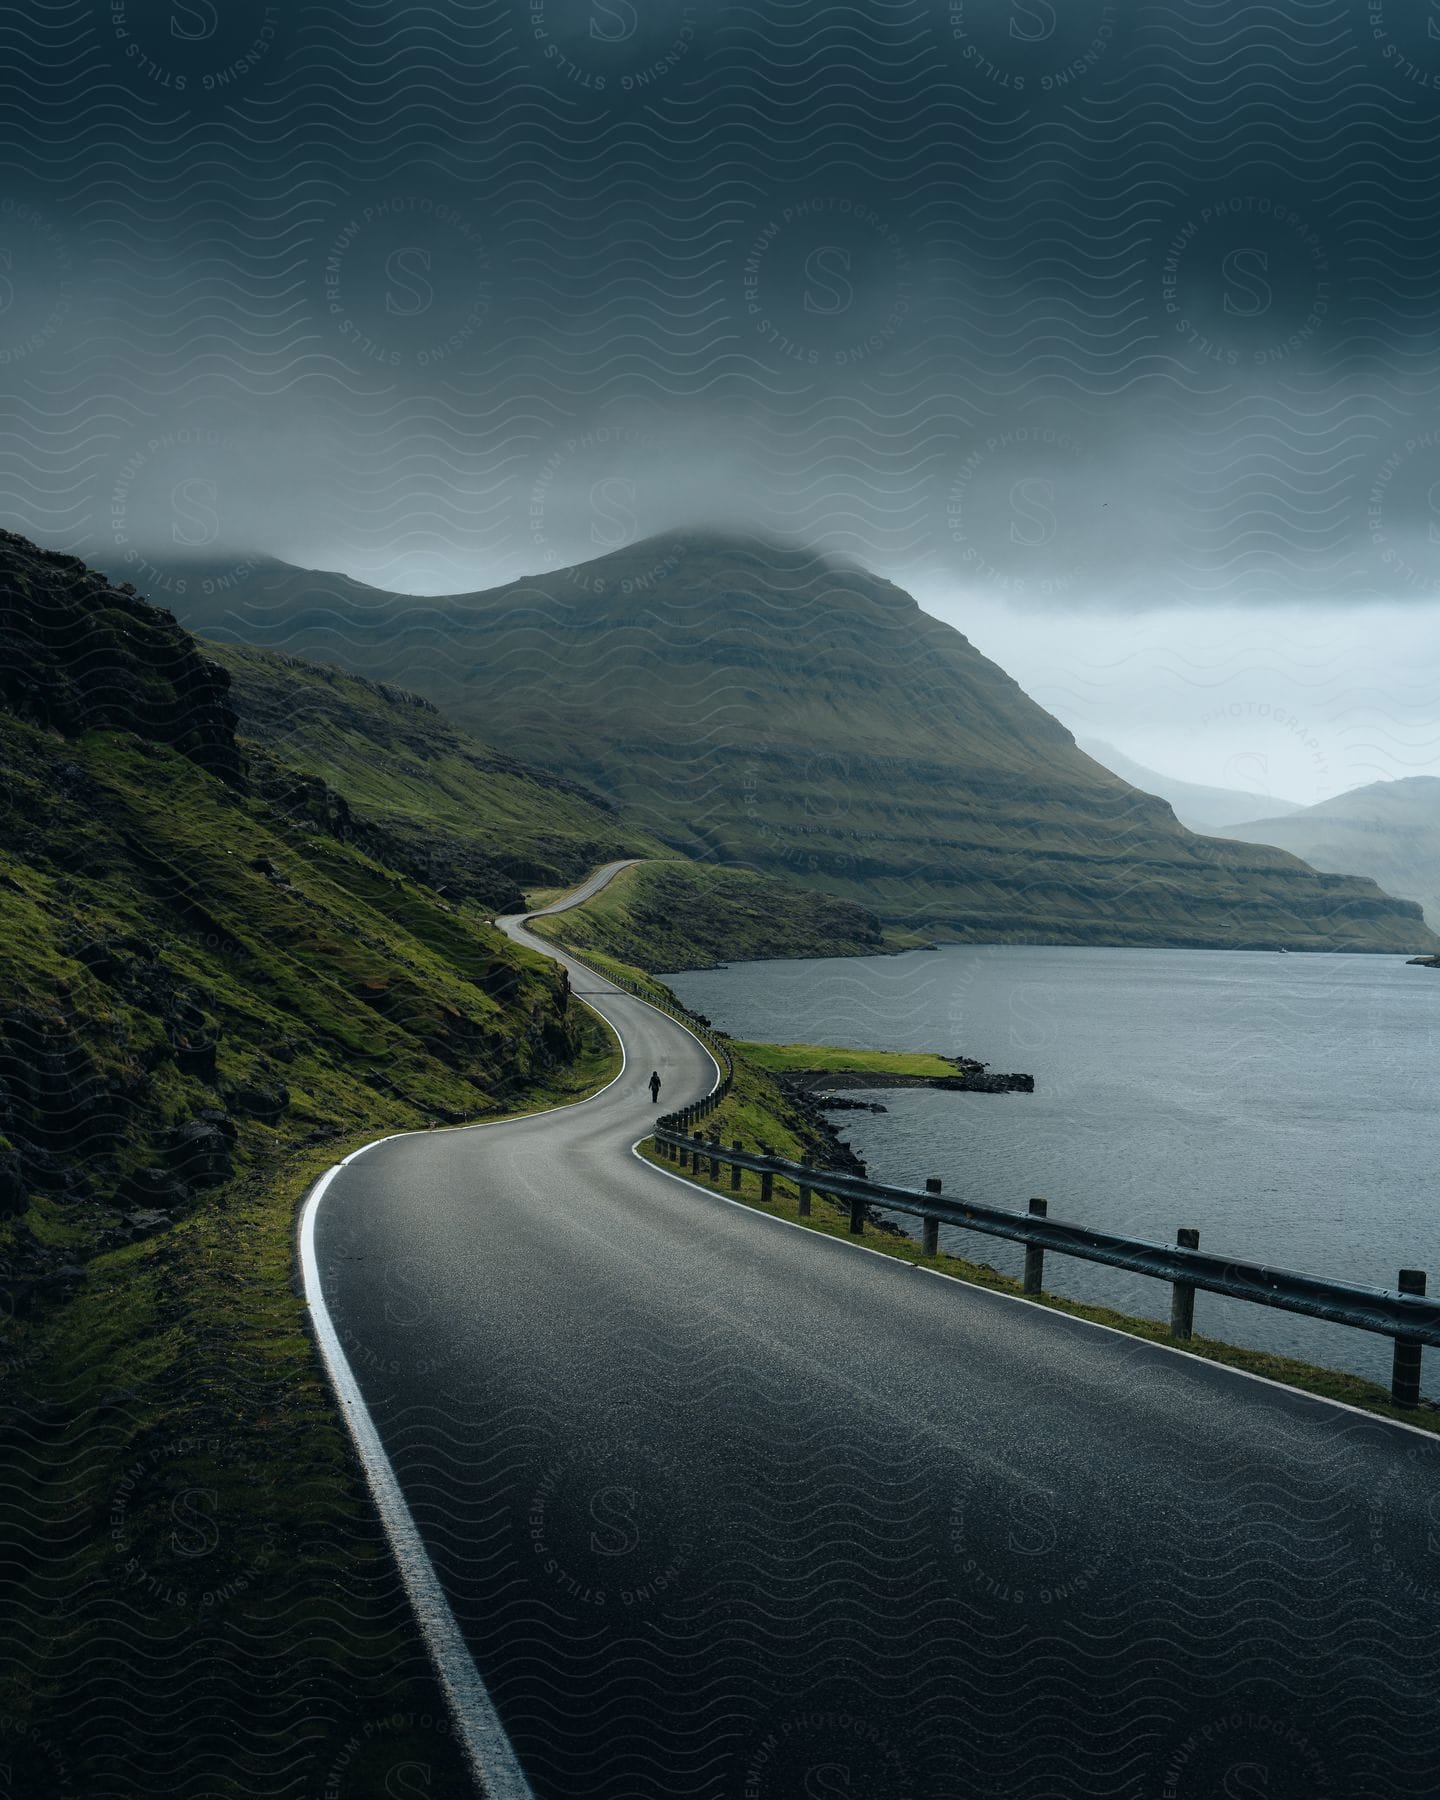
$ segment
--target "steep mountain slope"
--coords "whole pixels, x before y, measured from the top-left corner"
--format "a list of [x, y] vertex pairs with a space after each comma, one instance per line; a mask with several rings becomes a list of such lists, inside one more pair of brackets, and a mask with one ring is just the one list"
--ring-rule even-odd
[[1225, 827], [1258, 811], [1276, 819], [1302, 810], [1299, 804], [1242, 790], [1198, 784], [1163, 775], [1129, 758], [1113, 746], [1100, 740], [1078, 739], [1079, 748], [1106, 769], [1140, 791], [1158, 796], [1169, 804], [1182, 825], [1198, 834], [1229, 835]]
[[[92, 1201], [183, 1205], [230, 1170], [261, 1122], [295, 1131], [373, 1115], [377, 1093], [411, 1120], [475, 1113], [575, 1051], [576, 1026], [555, 972], [309, 817], [275, 809], [251, 780], [236, 735], [228, 678], [167, 615], [77, 564], [0, 533], [0, 1129], [10, 1141], [4, 1166], [15, 1205], [33, 1188]], [[311, 782], [318, 810], [338, 811]], [[285, 786], [272, 762], [265, 779]]]
[[304, 812], [274, 806], [264, 790], [288, 779], [273, 757], [259, 783], [237, 728], [228, 679], [170, 617], [77, 563], [0, 533], [0, 1638], [0, 1786], [17, 1795], [249, 1792], [258, 1768], [300, 1793], [333, 1789], [342, 1746], [357, 1792], [382, 1790], [363, 1745], [380, 1720], [395, 1754], [423, 1754], [436, 1799], [470, 1793], [459, 1755], [429, 1741], [443, 1706], [328, 1393], [292, 1280], [295, 1211], [307, 1185], [339, 1156], [382, 1133], [568, 1098], [612, 1072], [609, 1041], [555, 968], [376, 857], [377, 845], [314, 776], [287, 777], [309, 800]]
[[1412, 950], [1431, 946], [1418, 910], [1363, 881], [1319, 875], [1283, 853], [1192, 836], [1162, 801], [1133, 790], [1082, 753], [1066, 730], [955, 630], [922, 612], [907, 594], [865, 571], [780, 543], [708, 533], [677, 533], [645, 541], [581, 567], [526, 579], [487, 593], [422, 601], [320, 574], [259, 572], [228, 583], [191, 580], [182, 616], [208, 635], [281, 647], [424, 692], [465, 727], [602, 788], [642, 828], [688, 855], [750, 864], [862, 902], [887, 919], [956, 939]]
[[1440, 930], [1440, 778], [1419, 776], [1369, 784], [1297, 812], [1226, 827], [1225, 835], [1241, 841], [1276, 845], [1302, 857], [1318, 869], [1368, 876], [1390, 893], [1420, 902], [1430, 927]]
[[470, 900], [491, 913], [522, 908], [524, 888], [572, 885], [603, 861], [660, 853], [659, 842], [624, 824], [614, 803], [562, 775], [530, 768], [453, 727], [430, 702], [414, 694], [273, 652], [206, 641], [203, 652], [230, 675], [230, 692], [252, 779], [278, 811], [297, 821], [310, 820], [454, 900]]

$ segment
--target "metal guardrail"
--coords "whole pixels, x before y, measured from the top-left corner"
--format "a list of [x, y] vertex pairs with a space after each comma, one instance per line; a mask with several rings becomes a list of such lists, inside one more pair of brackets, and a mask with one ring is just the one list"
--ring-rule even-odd
[[1201, 1290], [1322, 1319], [1394, 1339], [1391, 1393], [1394, 1404], [1411, 1409], [1419, 1404], [1423, 1346], [1440, 1346], [1440, 1305], [1426, 1298], [1426, 1272], [1401, 1269], [1397, 1291], [1373, 1288], [1200, 1251], [1198, 1231], [1181, 1229], [1174, 1246], [1127, 1238], [1049, 1217], [1045, 1200], [1031, 1199], [1029, 1214], [943, 1197], [941, 1180], [932, 1178], [923, 1192], [795, 1163], [765, 1152], [746, 1152], [738, 1141], [728, 1146], [691, 1128], [719, 1102], [716, 1095], [660, 1120], [653, 1138], [661, 1155], [699, 1173], [708, 1162], [710, 1179], [718, 1181], [722, 1164], [730, 1169], [730, 1189], [739, 1191], [745, 1171], [760, 1175], [762, 1201], [771, 1201], [775, 1176], [793, 1181], [800, 1191], [799, 1216], [808, 1216], [813, 1192], [850, 1203], [850, 1232], [863, 1234], [867, 1206], [921, 1217], [923, 1253], [937, 1254], [939, 1225], [943, 1223], [1021, 1243], [1026, 1249], [1022, 1292], [1038, 1295], [1042, 1291], [1044, 1254], [1049, 1251], [1138, 1273], [1172, 1284], [1171, 1336], [1181, 1342], [1192, 1336], [1195, 1292]]
[[728, 1147], [692, 1128], [713, 1113], [733, 1087], [733, 1060], [721, 1039], [697, 1016], [646, 991], [640, 984], [599, 968], [567, 944], [565, 952], [599, 977], [685, 1024], [709, 1049], [722, 1073], [710, 1095], [658, 1118], [653, 1139], [661, 1154], [681, 1167], [707, 1165], [710, 1178], [718, 1182], [722, 1165], [730, 1169], [730, 1189], [740, 1191], [745, 1171], [760, 1175], [762, 1202], [770, 1202], [777, 1174], [797, 1184], [800, 1217], [809, 1216], [812, 1195], [817, 1192], [850, 1202], [850, 1233], [862, 1235], [867, 1207], [875, 1206], [921, 1218], [923, 1254], [937, 1254], [939, 1225], [945, 1223], [1025, 1245], [1022, 1293], [1041, 1294], [1046, 1250], [1168, 1281], [1172, 1286], [1171, 1336], [1182, 1343], [1192, 1336], [1195, 1292], [1201, 1290], [1329, 1321], [1394, 1339], [1391, 1398], [1399, 1408], [1419, 1406], [1423, 1347], [1440, 1347], [1440, 1305], [1426, 1298], [1426, 1271], [1400, 1269], [1396, 1291], [1369, 1287], [1200, 1251], [1198, 1230], [1181, 1228], [1174, 1246], [1127, 1238], [1049, 1217], [1046, 1200], [1031, 1198], [1028, 1214], [942, 1197], [942, 1180], [931, 1177], [924, 1192], [794, 1163], [764, 1151], [746, 1152], [738, 1141]]

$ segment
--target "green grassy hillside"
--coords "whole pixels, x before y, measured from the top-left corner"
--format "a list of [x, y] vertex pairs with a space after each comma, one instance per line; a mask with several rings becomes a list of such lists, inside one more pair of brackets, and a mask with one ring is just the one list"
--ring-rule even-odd
[[[454, 905], [374, 853], [383, 840], [354, 829], [338, 796], [268, 756], [256, 780], [224, 675], [166, 615], [76, 563], [0, 534], [0, 1641], [0, 1765], [14, 1794], [251, 1793], [257, 1768], [296, 1793], [321, 1794], [343, 1768], [348, 1790], [382, 1793], [397, 1766], [421, 1768], [432, 1796], [469, 1792], [438, 1694], [327, 1392], [292, 1281], [296, 1209], [307, 1185], [337, 1158], [383, 1132], [522, 1109], [591, 1090], [618, 1065], [612, 1042], [548, 960], [514, 947], [471, 905]], [[304, 810], [273, 802], [287, 781], [309, 795]]]
[[687, 857], [752, 866], [861, 903], [887, 922], [956, 940], [1420, 951], [1436, 947], [1416, 908], [1359, 879], [1318, 874], [1284, 852], [1189, 834], [1164, 802], [1130, 787], [1079, 751], [1069, 733], [955, 630], [922, 612], [907, 594], [863, 570], [774, 542], [709, 533], [672, 533], [569, 569], [456, 598], [417, 599], [274, 563], [208, 597], [198, 579], [176, 603], [196, 629], [314, 656], [424, 692], [461, 725], [597, 787], [623, 806], [628, 821]]
[[[249, 750], [252, 781], [263, 785], [273, 807], [354, 841], [454, 900], [471, 900], [492, 912], [519, 910], [525, 887], [574, 884], [599, 863], [658, 851], [656, 840], [624, 823], [615, 804], [562, 775], [529, 767], [453, 727], [431, 703], [416, 695], [277, 653], [207, 641], [203, 652], [228, 672], [241, 741]], [[298, 771], [325, 784], [323, 793], [295, 778]]]
[[574, 1058], [579, 1027], [550, 966], [513, 948], [478, 917], [448, 908], [431, 893], [321, 832], [297, 833], [259, 798], [224, 786], [184, 759], [127, 734], [94, 731], [61, 746], [35, 728], [0, 713], [0, 1001], [5, 1050], [0, 1126], [19, 1148], [8, 1153], [32, 1193], [53, 1185], [103, 1205], [146, 1198], [173, 1210], [196, 1197], [178, 1139], [198, 1119], [216, 1166], [239, 1165], [261, 1131], [294, 1135], [376, 1116], [377, 1101], [412, 1125], [494, 1111], [533, 1080]]
[[720, 865], [667, 861], [642, 863], [621, 872], [585, 904], [531, 922], [535, 934], [587, 950], [598, 950], [651, 972], [713, 967], [722, 961], [873, 954], [914, 943], [882, 928], [876, 916], [856, 903], [808, 890], [788, 881]]

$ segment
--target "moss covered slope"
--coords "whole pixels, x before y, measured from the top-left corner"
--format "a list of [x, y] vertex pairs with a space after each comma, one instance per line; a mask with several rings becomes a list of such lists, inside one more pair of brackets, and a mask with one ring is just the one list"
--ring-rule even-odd
[[[469, 1793], [460, 1756], [321, 1374], [292, 1281], [296, 1208], [307, 1185], [339, 1156], [386, 1131], [516, 1110], [598, 1086], [616, 1064], [612, 1044], [549, 960], [518, 949], [484, 919], [383, 859], [384, 835], [366, 835], [331, 789], [238, 739], [228, 679], [170, 619], [77, 563], [0, 537], [0, 1466], [0, 1761], [16, 1794], [385, 1793], [412, 1782], [434, 1797]], [[277, 790], [304, 793], [304, 807], [277, 803]]]
[[522, 907], [522, 888], [573, 885], [599, 863], [658, 851], [657, 841], [622, 820], [615, 804], [566, 776], [532, 768], [453, 727], [429, 701], [400, 689], [282, 654], [226, 643], [206, 643], [201, 647], [231, 678], [230, 695], [253, 778], [280, 812], [367, 847], [390, 866], [403, 869], [453, 900], [471, 900], [494, 913]]
[[295, 833], [259, 799], [221, 784], [181, 757], [134, 737], [95, 731], [65, 745], [0, 714], [0, 1043], [0, 1127], [11, 1141], [8, 1168], [26, 1190], [70, 1195], [99, 1226], [126, 1202], [181, 1209], [225, 1176], [267, 1132], [292, 1138], [385, 1114], [412, 1124], [495, 1111], [529, 1082], [574, 1059], [578, 1025], [555, 969], [513, 947], [479, 917], [449, 909], [431, 893], [320, 832]]

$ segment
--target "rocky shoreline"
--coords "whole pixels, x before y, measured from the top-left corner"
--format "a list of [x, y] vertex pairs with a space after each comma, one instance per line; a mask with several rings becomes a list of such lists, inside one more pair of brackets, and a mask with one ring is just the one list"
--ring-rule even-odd
[[[848, 1087], [936, 1087], [950, 1091], [963, 1091], [969, 1084], [961, 1078], [897, 1076], [832, 1071], [791, 1072], [777, 1078], [790, 1103], [803, 1115], [811, 1132], [823, 1149], [813, 1158], [816, 1166], [863, 1177], [869, 1173], [866, 1165], [825, 1114], [829, 1110], [865, 1110], [883, 1113], [888, 1109], [820, 1091], [821, 1082], [811, 1083], [813, 1078]], [[1022, 1084], [1014, 1087], [987, 1086], [972, 1091], [1033, 1092], [1033, 1077], [1027, 1074], [992, 1075], [984, 1064], [972, 1064], [966, 1059], [953, 1059], [995, 1083], [1008, 1082]], [[868, 1227], [898, 1240], [915, 1235], [906, 1224], [868, 1203], [865, 1212]], [[843, 1213], [847, 1206], [817, 1190], [821, 1198]]]
[[[845, 1139], [841, 1137], [822, 1109], [823, 1102], [802, 1086], [786, 1086], [786, 1078], [781, 1079], [789, 1101], [804, 1118], [817, 1146], [818, 1154], [813, 1151], [806, 1156], [813, 1166], [864, 1178], [868, 1173], [867, 1166]], [[902, 1238], [908, 1235], [904, 1228], [893, 1219], [884, 1216], [872, 1206], [866, 1205], [865, 1214], [868, 1227], [887, 1236]], [[848, 1210], [848, 1205], [817, 1189], [818, 1200], [842, 1213]]]

